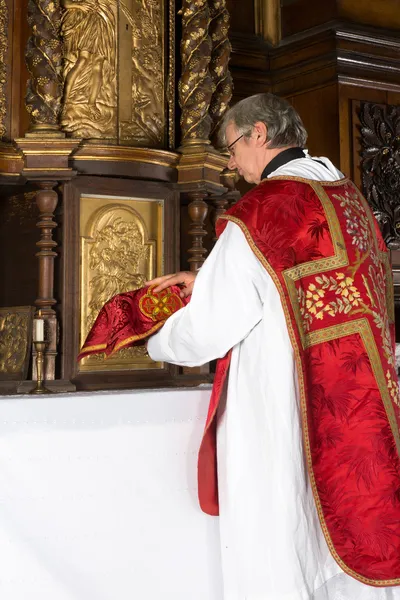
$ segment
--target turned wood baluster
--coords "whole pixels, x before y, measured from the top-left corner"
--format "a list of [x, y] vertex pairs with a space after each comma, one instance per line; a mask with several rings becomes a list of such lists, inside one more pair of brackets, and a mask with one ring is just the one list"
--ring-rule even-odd
[[207, 235], [207, 231], [204, 228], [204, 224], [208, 211], [208, 206], [204, 199], [206, 195], [203, 191], [189, 193], [189, 198], [192, 200], [188, 207], [189, 216], [192, 222], [189, 228], [189, 234], [192, 238], [192, 247], [188, 250], [189, 256], [188, 262], [189, 262], [191, 271], [197, 271], [202, 265], [205, 259], [204, 256], [207, 251], [203, 244], [203, 238]]
[[[36, 201], [40, 214], [40, 219], [37, 224], [41, 235], [40, 239], [36, 244], [40, 250], [37, 254], [39, 265], [38, 297], [34, 304], [40, 309], [45, 322], [46, 359], [45, 360], [45, 380], [55, 380], [55, 360], [57, 353], [57, 319], [55, 311], [53, 307], [56, 303], [54, 296], [54, 260], [57, 254], [54, 250], [58, 244], [53, 239], [53, 229], [57, 228], [57, 224], [54, 220], [54, 212], [58, 203], [58, 194], [52, 189], [58, 182], [41, 182], [37, 184], [40, 188], [36, 195]], [[34, 368], [34, 378], [36, 378], [36, 373]]]
[[216, 235], [215, 228], [216, 223], [220, 215], [224, 214], [229, 207], [229, 199], [228, 194], [224, 194], [218, 197], [213, 197], [209, 199], [214, 209], [212, 213], [211, 221], [213, 226], [213, 231], [214, 233], [213, 240], [214, 244], [218, 239]]

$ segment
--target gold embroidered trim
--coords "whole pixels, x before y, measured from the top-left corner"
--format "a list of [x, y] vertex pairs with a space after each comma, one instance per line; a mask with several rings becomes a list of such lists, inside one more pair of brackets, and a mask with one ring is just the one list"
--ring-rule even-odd
[[316, 183], [317, 184], [325, 186], [323, 187], [330, 186], [334, 187], [337, 186], [341, 186], [350, 183], [352, 183], [349, 179], [345, 177], [339, 180], [333, 181], [332, 182], [328, 181], [324, 181], [312, 180], [305, 178], [293, 176], [287, 176], [283, 175], [281, 176], [269, 177], [262, 180], [260, 183], [267, 181], [287, 180], [300, 182], [308, 184], [312, 184]]
[[348, 266], [349, 262], [344, 240], [339, 221], [335, 210], [331, 201], [322, 186], [317, 182], [307, 180], [320, 200], [326, 216], [333, 247], [334, 253], [332, 257], [307, 262], [288, 269], [282, 272], [288, 291], [294, 312], [297, 325], [303, 346], [304, 346], [304, 333], [302, 321], [295, 282], [304, 277], [316, 274], [321, 274], [327, 271], [342, 268]]
[[98, 350], [102, 350], [107, 348], [107, 344], [101, 344], [99, 345], [89, 346], [85, 347], [85, 345], [81, 350], [79, 354], [98, 351]]
[[[255, 244], [249, 231], [243, 222], [236, 217], [228, 215], [222, 215], [218, 218], [236, 223], [240, 227], [246, 238], [250, 247], [265, 268], [275, 284], [281, 299], [282, 308], [284, 312], [289, 335], [294, 351], [299, 383], [303, 438], [309, 476], [318, 515], [323, 533], [331, 554], [342, 570], [360, 582], [378, 587], [386, 587], [400, 584], [400, 579], [384, 580], [375, 580], [364, 577], [347, 566], [338, 554], [334, 546], [327, 527], [325, 521], [315, 480], [312, 463], [311, 452], [308, 429], [307, 408], [303, 373], [299, 347], [290, 317], [290, 313], [281, 283], [273, 268]], [[367, 334], [364, 341], [381, 394], [386, 408], [387, 397], [387, 386], [385, 381], [383, 386], [386, 390], [386, 394], [382, 392], [382, 375], [383, 371], [378, 351], [371, 331], [372, 340]], [[343, 185], [346, 179], [339, 182], [327, 182], [327, 185]], [[310, 183], [310, 181], [299, 178], [290, 178]], [[327, 329], [341, 328], [340, 324]], [[392, 420], [388, 417], [393, 431]], [[286, 176], [279, 179], [288, 179]], [[323, 334], [324, 331], [315, 333]], [[394, 408], [390, 407], [392, 412]]]
[[109, 356], [112, 356], [116, 352], [122, 348], [133, 342], [143, 339], [152, 335], [165, 324], [165, 321], [161, 321], [155, 325], [147, 332], [143, 334], [131, 336], [125, 340], [123, 340], [117, 344]]
[[[106, 359], [110, 357], [118, 351], [133, 342], [141, 340], [152, 335], [165, 324], [165, 321], [162, 321], [153, 326], [149, 331], [143, 334], [137, 335], [132, 336], [126, 339], [119, 342], [108, 356], [105, 357]], [[98, 351], [107, 349], [107, 344], [101, 344], [99, 345], [89, 346], [81, 348], [80, 355], [91, 353]]]

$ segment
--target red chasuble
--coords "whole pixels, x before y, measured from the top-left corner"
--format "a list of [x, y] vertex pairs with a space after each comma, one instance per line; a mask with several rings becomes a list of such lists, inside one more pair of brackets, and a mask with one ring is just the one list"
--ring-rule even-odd
[[[242, 230], [252, 250], [268, 272], [279, 292], [297, 364], [305, 452], [310, 480], [322, 529], [331, 552], [343, 570], [363, 583], [378, 586], [400, 585], [400, 479], [399, 392], [394, 358], [393, 289], [388, 253], [368, 204], [351, 181], [324, 183], [291, 177], [266, 179], [217, 221], [217, 234], [221, 234], [228, 221], [236, 223]], [[216, 469], [215, 414], [229, 366], [229, 354], [218, 365], [205, 433], [199, 455], [199, 496], [202, 509], [211, 514], [218, 514], [218, 495]]]
[[154, 293], [155, 285], [116, 295], [104, 305], [89, 333], [78, 357], [78, 361], [91, 354], [103, 353], [110, 355], [126, 347], [143, 344], [146, 338], [158, 331], [163, 325], [168, 317], [188, 303], [188, 298], [181, 299], [179, 294], [180, 290], [178, 286], [171, 286], [160, 292]]

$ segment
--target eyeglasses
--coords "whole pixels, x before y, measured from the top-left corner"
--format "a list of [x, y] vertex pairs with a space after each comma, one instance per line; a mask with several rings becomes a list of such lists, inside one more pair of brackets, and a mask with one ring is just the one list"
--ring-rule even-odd
[[234, 151], [233, 147], [243, 136], [244, 138], [244, 134], [241, 134], [239, 137], [230, 144], [228, 145], [226, 149], [231, 156], [233, 157], [234, 155]]

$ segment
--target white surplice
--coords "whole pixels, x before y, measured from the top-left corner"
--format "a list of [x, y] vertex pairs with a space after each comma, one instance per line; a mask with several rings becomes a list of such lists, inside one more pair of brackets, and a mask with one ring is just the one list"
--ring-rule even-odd
[[[400, 588], [376, 588], [364, 585], [344, 573], [330, 554], [319, 523], [306, 469], [302, 438], [296, 366], [279, 294], [271, 278], [252, 251], [239, 227], [230, 221], [197, 276], [190, 304], [170, 317], [162, 329], [148, 341], [148, 350], [152, 359], [187, 366], [197, 366], [220, 357], [233, 347], [226, 395], [218, 414], [217, 439], [221, 548], [224, 591], [224, 600], [400, 600]], [[269, 176], [288, 175], [323, 181], [339, 180], [342, 175], [327, 158], [318, 158], [324, 165], [308, 157], [290, 161]]]

